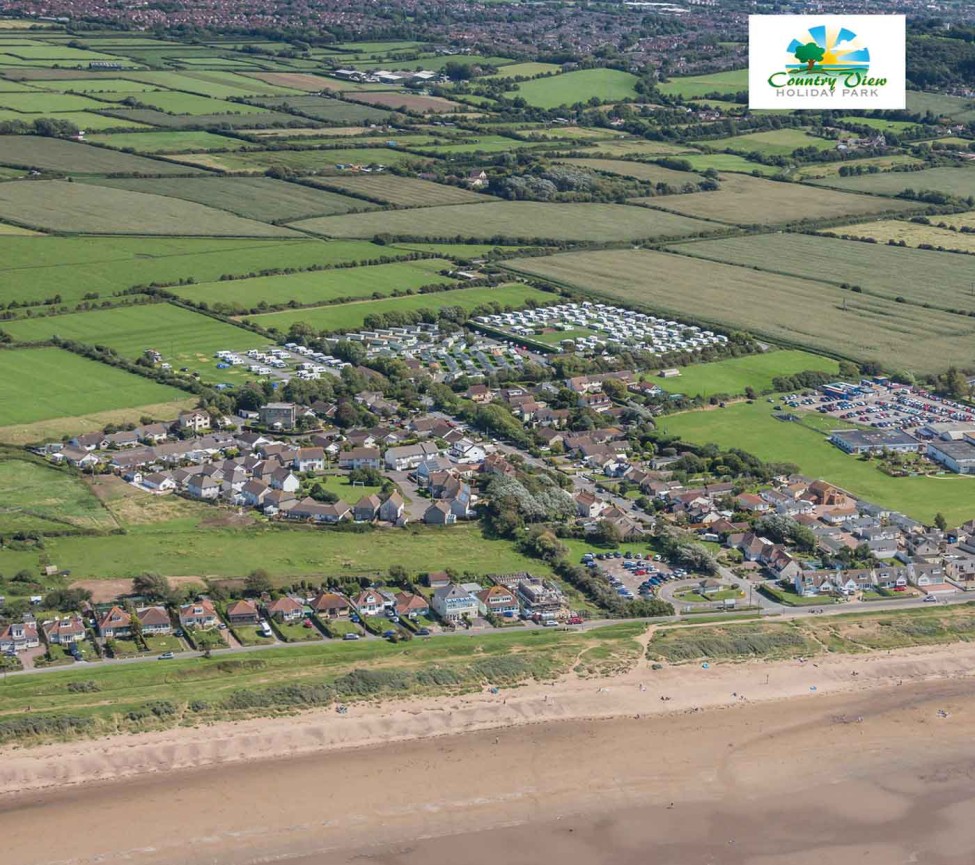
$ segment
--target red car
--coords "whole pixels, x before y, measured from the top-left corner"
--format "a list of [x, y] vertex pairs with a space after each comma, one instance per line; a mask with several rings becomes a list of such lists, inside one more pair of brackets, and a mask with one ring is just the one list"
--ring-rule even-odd
[[568, 619], [568, 624], [573, 625], [579, 625], [583, 623], [583, 619], [579, 616], [573, 616]]

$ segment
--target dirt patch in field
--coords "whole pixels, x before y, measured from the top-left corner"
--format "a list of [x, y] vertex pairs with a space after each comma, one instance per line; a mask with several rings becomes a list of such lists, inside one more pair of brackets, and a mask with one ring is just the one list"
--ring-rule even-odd
[[114, 475], [105, 475], [87, 479], [92, 492], [102, 501], [120, 524], [131, 525], [142, 525], [182, 518], [202, 516], [202, 506], [170, 494], [156, 494], [137, 488]]
[[[79, 580], [71, 583], [69, 588], [79, 588], [91, 591], [93, 603], [110, 603], [118, 598], [133, 594], [133, 580], [126, 578], [118, 579], [97, 579]], [[206, 581], [200, 576], [168, 576], [167, 578], [171, 586], [175, 588], [190, 585], [204, 586]]]
[[199, 524], [199, 528], [226, 528], [230, 527], [234, 528], [250, 526], [253, 522], [253, 518], [251, 514], [244, 512], [222, 510], [218, 510], [208, 515], [201, 520]]

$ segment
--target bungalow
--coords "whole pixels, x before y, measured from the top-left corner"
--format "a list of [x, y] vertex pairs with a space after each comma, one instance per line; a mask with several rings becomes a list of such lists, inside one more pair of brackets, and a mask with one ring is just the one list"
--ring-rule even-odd
[[131, 636], [131, 618], [130, 614], [117, 605], [112, 607], [97, 620], [96, 626], [98, 634], [105, 639], [114, 639]]
[[323, 471], [325, 467], [325, 452], [323, 448], [319, 447], [304, 447], [298, 449], [295, 453], [293, 460], [293, 468], [297, 471], [303, 472], [316, 471]]
[[85, 625], [80, 616], [71, 616], [44, 622], [42, 626], [45, 640], [49, 645], [71, 646], [85, 639]]
[[379, 507], [379, 519], [393, 523], [399, 522], [405, 510], [405, 503], [400, 493], [393, 491]]
[[375, 494], [372, 494], [367, 496], [363, 496], [355, 505], [353, 509], [353, 519], [357, 522], [371, 522], [376, 519], [382, 503], [381, 499]]
[[359, 594], [354, 601], [355, 606], [360, 615], [373, 616], [382, 614], [386, 607], [386, 600], [384, 596], [377, 591], [371, 590], [366, 590]]
[[772, 508], [771, 504], [760, 496], [748, 493], [744, 493], [736, 496], [736, 501], [740, 509], [753, 513], [763, 513], [768, 511]]
[[265, 611], [268, 616], [279, 622], [293, 622], [302, 618], [304, 614], [304, 607], [302, 603], [296, 599], [290, 596], [284, 596], [265, 605]]
[[38, 647], [40, 643], [38, 633], [37, 623], [33, 621], [27, 622], [14, 622], [7, 625], [0, 633], [0, 653], [14, 653]]
[[155, 605], [136, 610], [136, 616], [140, 623], [143, 635], [169, 635], [172, 631], [172, 624], [170, 616], [164, 606]]
[[158, 472], [142, 475], [141, 485], [148, 489], [160, 492], [175, 490], [177, 485], [172, 476], [163, 472]]
[[499, 585], [495, 585], [476, 593], [480, 614], [485, 615], [491, 613], [495, 615], [509, 617], [517, 615], [520, 609], [516, 596], [510, 589]]
[[437, 501], [430, 505], [423, 514], [423, 522], [432, 525], [451, 525], [455, 523], [457, 518], [450, 505], [445, 501]]
[[350, 602], [342, 595], [337, 593], [327, 592], [323, 592], [312, 601], [311, 606], [315, 613], [321, 616], [331, 619], [347, 617], [350, 611]]
[[402, 617], [413, 618], [419, 615], [426, 615], [429, 611], [429, 605], [425, 598], [420, 595], [410, 592], [397, 592], [394, 597], [396, 614]]
[[465, 619], [473, 619], [477, 617], [479, 610], [478, 600], [469, 593], [458, 586], [453, 584], [449, 584], [434, 591], [432, 602], [432, 606], [435, 612], [445, 621], [455, 623]]
[[911, 583], [920, 588], [924, 588], [928, 589], [945, 585], [945, 572], [943, 567], [939, 564], [915, 563], [909, 563], [907, 567], [908, 578]]
[[208, 629], [216, 626], [220, 623], [213, 603], [206, 598], [200, 601], [180, 606], [179, 611], [179, 617], [180, 625], [184, 628]]
[[357, 447], [339, 454], [338, 463], [340, 468], [348, 470], [367, 468], [380, 470], [382, 463], [380, 449], [373, 447]]
[[245, 599], [236, 601], [228, 606], [226, 612], [226, 616], [228, 623], [232, 626], [257, 625], [260, 619], [259, 613], [256, 603]]
[[56, 461], [61, 462], [66, 462], [71, 465], [81, 469], [92, 467], [99, 464], [100, 458], [86, 449], [67, 446], [54, 454], [52, 458]]

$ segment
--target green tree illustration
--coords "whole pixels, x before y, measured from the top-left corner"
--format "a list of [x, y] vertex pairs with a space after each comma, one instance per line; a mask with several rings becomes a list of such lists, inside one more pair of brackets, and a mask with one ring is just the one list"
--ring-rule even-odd
[[794, 55], [798, 61], [806, 63], [808, 71], [813, 71], [815, 63], [822, 60], [825, 53], [824, 49], [814, 42], [809, 42], [797, 48]]

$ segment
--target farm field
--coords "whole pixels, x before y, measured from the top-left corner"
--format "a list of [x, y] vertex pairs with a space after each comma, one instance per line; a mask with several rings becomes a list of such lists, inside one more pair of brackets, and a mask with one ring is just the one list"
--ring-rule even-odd
[[267, 269], [302, 268], [347, 262], [372, 261], [382, 257], [404, 257], [408, 253], [362, 241], [324, 241], [307, 238], [295, 240], [258, 240], [214, 238], [7, 237], [0, 237], [0, 273], [4, 300], [38, 303], [60, 294], [63, 303], [79, 302], [85, 293], [95, 293], [101, 298], [139, 285], [175, 283], [192, 277], [198, 282], [213, 282], [224, 276], [256, 275]]
[[379, 108], [421, 114], [439, 114], [450, 113], [463, 110], [464, 106], [458, 103], [442, 97], [412, 94], [407, 92], [378, 91], [347, 93], [347, 98], [374, 108]]
[[34, 182], [13, 182], [0, 184], [0, 217], [29, 227], [73, 233], [112, 234], [149, 234], [185, 236], [289, 237], [296, 234], [287, 229], [258, 222], [188, 201], [113, 188], [61, 181], [38, 181]]
[[344, 83], [335, 79], [310, 73], [294, 72], [249, 72], [244, 74], [247, 78], [252, 78], [270, 85], [314, 93], [328, 88], [339, 90]]
[[266, 126], [285, 125], [294, 121], [294, 115], [267, 110], [263, 113], [235, 114], [180, 115], [167, 113], [151, 108], [135, 108], [114, 107], [105, 109], [100, 113], [106, 116], [106, 128], [126, 128], [144, 126], [150, 126], [165, 129], [195, 129], [205, 127], [248, 128]]
[[520, 240], [540, 239], [593, 241], [634, 240], [656, 237], [677, 237], [716, 230], [715, 226], [685, 217], [625, 205], [578, 203], [569, 205], [535, 202], [493, 202], [482, 204], [430, 207], [414, 211], [383, 211], [302, 221], [294, 224], [298, 228], [328, 236], [345, 237], [371, 237], [380, 232], [419, 239], [451, 237], [476, 239], [509, 238]]
[[783, 171], [779, 167], [750, 161], [737, 154], [729, 153], [697, 153], [685, 152], [679, 154], [680, 158], [689, 162], [693, 170], [702, 172], [712, 168], [722, 172], [735, 172], [773, 177]]
[[258, 104], [273, 109], [290, 110], [319, 121], [339, 125], [370, 123], [383, 123], [389, 119], [389, 112], [379, 107], [349, 102], [332, 98], [310, 95], [299, 95], [254, 99]]
[[[975, 301], [971, 297], [971, 286], [975, 279], [975, 259], [930, 251], [906, 249], [810, 235], [786, 233], [753, 237], [742, 237], [675, 245], [670, 249], [690, 255], [803, 278], [812, 278], [838, 285], [844, 283], [861, 287], [865, 292], [893, 299], [904, 297], [919, 304], [926, 303], [945, 309], [975, 310]], [[808, 262], [829, 262], [829, 269], [820, 273], [809, 272]]]
[[861, 167], [865, 169], [875, 167], [883, 171], [895, 166], [912, 165], [917, 165], [921, 163], [920, 159], [904, 154], [891, 154], [883, 156], [862, 158], [831, 163], [810, 163], [798, 166], [790, 170], [790, 176], [799, 180], [808, 180], [838, 176], [840, 168], [844, 166], [852, 168]]
[[487, 154], [512, 152], [516, 148], [520, 150], [539, 149], [548, 149], [557, 146], [552, 142], [529, 142], [498, 135], [483, 135], [466, 142], [450, 143], [430, 146], [422, 145], [413, 145], [408, 141], [403, 141], [402, 145], [426, 154], [441, 156], [482, 153]]
[[225, 150], [237, 150], [247, 147], [256, 147], [240, 140], [201, 130], [192, 131], [167, 131], [132, 133], [121, 133], [88, 135], [86, 140], [119, 150], [131, 149], [139, 153], [150, 154], [166, 154], [208, 150], [218, 151]]
[[64, 532], [73, 529], [110, 530], [118, 527], [110, 512], [104, 508], [83, 480], [74, 473], [58, 469], [29, 457], [6, 455], [0, 458], [0, 535], [8, 536], [18, 532]]
[[228, 101], [180, 91], [154, 91], [137, 95], [137, 100], [141, 107], [147, 107], [166, 113], [180, 115], [219, 115], [223, 114], [256, 115], [263, 113], [266, 109], [261, 106]]
[[423, 286], [435, 284], [455, 284], [458, 280], [442, 275], [440, 271], [454, 267], [451, 262], [441, 259], [424, 259], [419, 261], [401, 262], [364, 267], [346, 268], [201, 284], [171, 289], [178, 296], [194, 303], [206, 303], [212, 308], [243, 312], [256, 309], [261, 302], [271, 306], [279, 306], [292, 301], [301, 305], [320, 304], [348, 298], [368, 298], [374, 295], [388, 296], [395, 291], [403, 292], [416, 290]]
[[930, 524], [937, 510], [942, 512], [951, 524], [965, 522], [975, 508], [975, 485], [970, 479], [957, 476], [934, 478], [894, 478], [880, 472], [875, 463], [860, 461], [829, 444], [825, 435], [800, 424], [776, 420], [770, 411], [771, 406], [763, 401], [757, 401], [751, 405], [740, 403], [717, 410], [684, 413], [661, 418], [661, 427], [667, 432], [697, 443], [713, 442], [722, 447], [737, 447], [767, 460], [796, 463], [804, 474], [826, 480], [872, 502], [892, 508]]
[[[215, 370], [214, 352], [224, 349], [247, 350], [265, 345], [267, 340], [247, 330], [167, 303], [157, 303], [5, 322], [4, 329], [18, 342], [45, 341], [55, 334], [66, 339], [109, 346], [125, 357], [135, 361], [149, 348], [155, 349], [176, 369], [183, 367], [200, 372], [205, 379], [220, 381], [237, 370]], [[71, 382], [71, 390], [77, 392], [77, 383]]]
[[[636, 304], [648, 310], [726, 327], [741, 328], [774, 340], [828, 352], [840, 350], [857, 360], [875, 360], [893, 368], [924, 372], [941, 371], [947, 364], [970, 365], [975, 327], [973, 319], [857, 293], [802, 277], [789, 277], [644, 249], [571, 253], [514, 261], [504, 265], [511, 270], [553, 279], [560, 285], [590, 291], [601, 297]], [[766, 261], [777, 260], [766, 253]]]
[[917, 205], [837, 192], [832, 194], [812, 193], [809, 188], [802, 185], [757, 178], [739, 174], [727, 174], [720, 177], [720, 190], [654, 197], [633, 200], [650, 206], [692, 217], [716, 220], [737, 225], [796, 223], [891, 210], [899, 211], [915, 209]]
[[188, 396], [185, 392], [79, 356], [60, 348], [43, 347], [39, 348], [7, 349], [0, 351], [0, 403], [3, 407], [0, 423], [4, 426], [33, 423], [37, 421], [120, 408], [127, 408], [182, 399]]
[[322, 332], [349, 331], [361, 329], [368, 315], [392, 312], [407, 312], [421, 310], [435, 311], [448, 306], [458, 306], [471, 310], [482, 305], [495, 303], [503, 307], [521, 307], [529, 298], [541, 302], [553, 300], [552, 295], [527, 286], [511, 284], [490, 288], [470, 288], [384, 299], [308, 308], [247, 317], [247, 320], [266, 328], [286, 332], [294, 322], [305, 322], [315, 330]]
[[833, 359], [797, 350], [781, 350], [706, 363], [694, 364], [680, 368], [681, 376], [674, 378], [652, 378], [653, 382], [666, 391], [691, 396], [709, 397], [718, 394], [736, 395], [743, 393], [745, 388], [749, 386], [760, 392], [772, 390], [772, 378], [813, 370], [834, 373], [838, 372], [839, 364]]
[[676, 95], [686, 99], [700, 98], [712, 93], [728, 95], [748, 90], [748, 80], [747, 69], [729, 71], [696, 76], [676, 77], [658, 85], [660, 92], [666, 95]]
[[349, 193], [382, 203], [402, 207], [422, 207], [483, 202], [491, 199], [487, 196], [462, 188], [415, 178], [387, 174], [382, 176], [364, 175], [346, 175], [315, 182], [323, 187]]
[[975, 253], [975, 234], [906, 221], [890, 220], [877, 220], [879, 221], [833, 227], [822, 232], [831, 236], [873, 239], [881, 244], [896, 243], [915, 248], [923, 244], [937, 249], [958, 250], [969, 253]]
[[103, 107], [103, 103], [80, 95], [36, 91], [32, 93], [0, 93], [0, 107], [30, 115], [35, 114], [39, 115], [57, 112], [70, 112], [86, 110], [96, 110]]
[[286, 94], [300, 94], [298, 90], [273, 84], [250, 76], [230, 71], [212, 71], [151, 72], [127, 73], [126, 77], [156, 87], [188, 92], [221, 99]]
[[357, 148], [251, 151], [215, 154], [205, 153], [180, 155], [176, 158], [185, 163], [229, 172], [246, 171], [261, 173], [275, 167], [289, 169], [302, 174], [313, 174], [323, 172], [335, 173], [339, 171], [337, 165], [401, 165], [408, 162], [424, 163], [430, 160], [402, 150], [387, 147]]
[[495, 78], [533, 77], [545, 74], [559, 73], [561, 67], [558, 64], [538, 62], [525, 62], [521, 63], [514, 63], [501, 67], [498, 72], [488, 77]]
[[910, 188], [917, 192], [930, 190], [961, 197], [975, 196], [975, 167], [941, 167], [917, 171], [880, 173], [846, 177], [835, 177], [814, 181], [817, 185], [886, 196], [895, 196]]
[[636, 76], [623, 71], [608, 69], [586, 69], [520, 83], [517, 89], [504, 94], [510, 98], [520, 97], [533, 107], [551, 108], [583, 102], [595, 97], [602, 102], [613, 102], [637, 97], [635, 85], [638, 80]]
[[811, 135], [800, 129], [785, 128], [774, 130], [762, 131], [724, 138], [696, 142], [696, 146], [702, 146], [717, 151], [727, 150], [739, 153], [759, 152], [769, 156], [790, 156], [794, 150], [811, 146], [823, 150], [832, 150], [837, 142]]
[[652, 159], [659, 156], [682, 155], [696, 152], [686, 146], [664, 142], [622, 137], [617, 140], [598, 141], [592, 149], [592, 154], [609, 158], [624, 157], [632, 157], [644, 159]]
[[676, 170], [652, 163], [639, 162], [628, 160], [594, 159], [584, 158], [559, 159], [559, 164], [565, 164], [596, 171], [630, 177], [655, 183], [662, 183], [679, 188], [686, 183], [698, 184], [703, 178], [695, 173]]
[[0, 137], [0, 164], [73, 174], [140, 174], [144, 175], [193, 174], [193, 170], [179, 165], [90, 146], [82, 143], [47, 137], [10, 135]]
[[96, 181], [98, 185], [189, 201], [233, 213], [244, 218], [264, 222], [290, 221], [313, 216], [331, 215], [371, 209], [375, 206], [368, 202], [331, 192], [267, 177], [196, 177], [175, 179], [161, 178], [146, 179], [138, 178]]
[[923, 113], [930, 111], [937, 116], [943, 116], [951, 118], [954, 122], [967, 123], [975, 121], [975, 100], [963, 97], [909, 90], [907, 94], [907, 110], [913, 113]]

